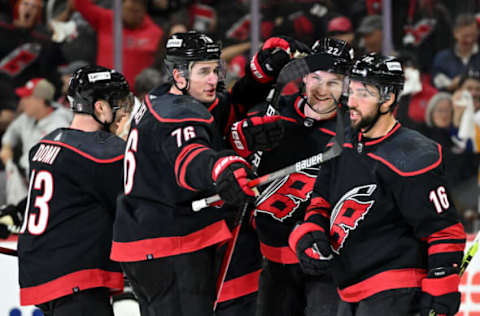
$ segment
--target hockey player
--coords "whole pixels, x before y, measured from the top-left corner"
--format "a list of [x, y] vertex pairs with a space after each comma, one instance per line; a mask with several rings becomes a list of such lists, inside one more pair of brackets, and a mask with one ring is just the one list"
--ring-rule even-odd
[[[255, 198], [255, 193], [247, 185], [247, 179], [251, 176], [250, 165], [242, 158], [227, 150], [223, 137], [233, 121], [247, 109], [241, 105], [254, 104], [265, 98], [269, 88], [268, 84], [291, 56], [284, 51], [294, 50], [286, 40], [272, 40], [256, 55], [251, 64], [252, 70], [234, 86], [230, 94], [221, 94], [218, 90], [221, 46], [208, 36], [195, 32], [173, 34], [166, 42], [166, 64], [171, 76], [171, 82], [154, 90], [148, 94], [132, 121], [125, 154], [125, 178], [124, 193], [118, 201], [118, 212], [115, 223], [111, 258], [121, 263], [139, 300], [142, 315], [213, 315], [218, 261], [216, 254], [217, 246], [232, 237], [228, 223], [238, 209]], [[191, 210], [191, 201], [218, 192], [227, 205], [219, 208], [211, 207], [196, 213]]]
[[[303, 79], [305, 91], [294, 95], [282, 97], [278, 106], [282, 120], [272, 120], [272, 117], [262, 116], [266, 111], [266, 105], [261, 105], [255, 115], [234, 124], [231, 135], [232, 145], [240, 155], [249, 156], [253, 151], [271, 149], [263, 152], [258, 169], [259, 176], [272, 172], [323, 151], [335, 132], [336, 102], [341, 98], [344, 76], [353, 59], [353, 49], [344, 41], [325, 38], [316, 42], [312, 48], [312, 55], [319, 65], [318, 70], [307, 75]], [[318, 170], [318, 166], [289, 175], [274, 182], [265, 189], [257, 200], [255, 212], [255, 225], [260, 238], [261, 251], [265, 258], [260, 280], [257, 316], [284, 315], [334, 315], [339, 301], [335, 286], [329, 276], [308, 277], [302, 272], [295, 253], [288, 248], [288, 237], [296, 222], [304, 218], [305, 210]], [[282, 122], [292, 121], [297, 125], [291, 128], [287, 127], [288, 132], [282, 133]]]
[[110, 292], [123, 290], [123, 278], [120, 266], [109, 259], [116, 198], [122, 187], [122, 161], [125, 144], [123, 140], [107, 131], [110, 124], [114, 121], [117, 110], [124, 106], [129, 106], [133, 99], [123, 75], [113, 70], [98, 66], [85, 66], [75, 72], [69, 86], [68, 95], [74, 115], [71, 127], [58, 129], [46, 136], [30, 150], [30, 185], [25, 216], [18, 242], [20, 292], [20, 305], [36, 305], [47, 315], [63, 316], [70, 315], [113, 315], [110, 299]]
[[392, 113], [404, 82], [404, 72], [398, 59], [372, 53], [357, 60], [351, 70], [348, 102], [351, 131], [351, 142], [345, 143], [341, 155], [323, 165], [316, 180], [312, 196], [304, 222], [293, 231], [289, 241], [291, 248], [295, 249], [301, 265], [307, 270], [321, 274], [330, 267], [342, 301], [337, 315], [345, 316], [388, 315], [413, 315], [420, 311], [420, 315], [427, 316], [433, 310], [439, 315], [454, 315], [458, 310], [460, 301], [458, 269], [462, 259], [465, 240], [465, 232], [458, 218], [456, 209], [449, 197], [443, 170], [441, 147], [421, 134], [403, 127], [396, 121]]

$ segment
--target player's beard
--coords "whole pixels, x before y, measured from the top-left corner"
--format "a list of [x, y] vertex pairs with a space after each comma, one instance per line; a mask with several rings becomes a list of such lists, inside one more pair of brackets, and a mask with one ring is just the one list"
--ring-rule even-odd
[[366, 115], [365, 116], [358, 112], [360, 116], [360, 120], [355, 123], [351, 121], [351, 127], [355, 130], [353, 131], [358, 132], [364, 129], [370, 129], [372, 124], [375, 124], [377, 119], [377, 113], [375, 112], [370, 113]]

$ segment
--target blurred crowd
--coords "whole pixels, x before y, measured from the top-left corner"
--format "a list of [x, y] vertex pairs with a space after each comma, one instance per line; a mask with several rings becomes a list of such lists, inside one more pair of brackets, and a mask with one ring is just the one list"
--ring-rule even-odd
[[[26, 156], [30, 147], [55, 128], [69, 125], [71, 118], [66, 92], [72, 72], [85, 64], [98, 64], [110, 68], [114, 67], [113, 0], [0, 0], [0, 134], [2, 138], [0, 156], [3, 165], [0, 175], [0, 203], [16, 203], [26, 195], [28, 164]], [[479, 46], [480, 0], [451, 1], [443, 0], [396, 0], [392, 3], [392, 43], [395, 55], [401, 58], [406, 67], [406, 82], [396, 114], [397, 118], [403, 125], [417, 130], [443, 145], [449, 183], [456, 204], [463, 216], [464, 223], [468, 232], [478, 230], [480, 126], [480, 55]], [[244, 75], [244, 68], [249, 58], [251, 17], [249, 0], [123, 0], [121, 11], [123, 26], [123, 61], [122, 70], [134, 93], [140, 99], [151, 89], [167, 80], [162, 62], [164, 42], [170, 34], [195, 29], [222, 41], [224, 47], [222, 57], [227, 65], [226, 88], [231, 87], [236, 80]], [[358, 55], [368, 52], [381, 52], [383, 43], [382, 0], [261, 0], [260, 42], [271, 36], [288, 35], [311, 46], [315, 40], [327, 36], [346, 40], [355, 48]]]

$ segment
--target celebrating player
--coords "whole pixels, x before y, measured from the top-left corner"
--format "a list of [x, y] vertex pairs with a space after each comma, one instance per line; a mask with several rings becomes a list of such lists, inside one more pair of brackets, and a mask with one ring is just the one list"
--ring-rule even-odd
[[[217, 90], [222, 70], [220, 62], [221, 46], [206, 35], [195, 32], [173, 34], [166, 42], [166, 57], [165, 62], [171, 76], [170, 83], [153, 90], [145, 99], [132, 121], [125, 154], [125, 178], [124, 193], [118, 201], [118, 213], [116, 218], [111, 258], [121, 263], [139, 299], [142, 315], [212, 315], [215, 296], [215, 286], [218, 272], [217, 245], [232, 237], [227, 222], [237, 209], [245, 203], [254, 200], [255, 194], [247, 185], [247, 179], [251, 177], [250, 164], [225, 146], [223, 136], [236, 117], [236, 113], [244, 113], [246, 109], [241, 105], [254, 104], [265, 98], [274, 76], [291, 57], [283, 52], [287, 47], [275, 52], [273, 47], [264, 47], [252, 63], [252, 71], [235, 85], [230, 94], [223, 94]], [[227, 206], [219, 208], [212, 207], [196, 213], [191, 210], [191, 201], [218, 192]]]
[[30, 168], [30, 183], [25, 217], [18, 242], [20, 294], [20, 305], [36, 305], [47, 315], [100, 315], [111, 316], [113, 312], [110, 302], [110, 292], [123, 290], [123, 277], [120, 265], [109, 259], [116, 199], [122, 187], [122, 161], [125, 141], [107, 131], [119, 108], [131, 105], [132, 99], [127, 82], [122, 74], [100, 66], [85, 66], [75, 72], [69, 86], [68, 95], [74, 115], [70, 128], [60, 128], [49, 134], [30, 150], [29, 158]]
[[[302, 79], [306, 90], [297, 94], [281, 98], [278, 107], [280, 112], [274, 116], [262, 116], [266, 111], [266, 105], [261, 105], [255, 115], [234, 124], [231, 135], [232, 144], [238, 153], [247, 156], [257, 150], [264, 150], [258, 169], [258, 175], [267, 174], [323, 151], [335, 132], [336, 103], [341, 97], [344, 76], [353, 59], [353, 51], [349, 45], [343, 41], [326, 38], [316, 42], [312, 48], [312, 55], [308, 58], [314, 58], [319, 69], [307, 75]], [[294, 173], [274, 182], [264, 190], [258, 199], [255, 211], [255, 222], [261, 243], [261, 250], [265, 260], [263, 270], [260, 277], [258, 315], [264, 316], [277, 315], [306, 315], [334, 315], [339, 299], [330, 276], [306, 277], [299, 266], [296, 254], [288, 248], [288, 237], [296, 222], [304, 218], [307, 201], [311, 193], [318, 170], [317, 166], [303, 171]], [[295, 127], [287, 127], [289, 133], [283, 132], [286, 120], [295, 123]]]
[[393, 111], [404, 82], [404, 72], [398, 59], [371, 53], [357, 60], [351, 70], [348, 103], [351, 125], [351, 143], [347, 142], [340, 156], [328, 162], [320, 169], [304, 222], [293, 231], [289, 241], [303, 267], [321, 272], [330, 268], [337, 284], [341, 300], [338, 315], [344, 316], [389, 315], [413, 315], [420, 311], [422, 316], [430, 314], [432, 310], [440, 315], [454, 315], [458, 310], [460, 301], [458, 269], [462, 258], [465, 240], [465, 232], [458, 218], [456, 209], [449, 197], [443, 170], [441, 146], [416, 132], [403, 127], [394, 118]]

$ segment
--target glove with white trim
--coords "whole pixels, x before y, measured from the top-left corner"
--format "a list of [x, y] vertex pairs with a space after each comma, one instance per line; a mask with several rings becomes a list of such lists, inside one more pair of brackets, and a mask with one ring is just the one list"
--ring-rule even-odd
[[304, 272], [311, 275], [320, 275], [325, 274], [329, 267], [330, 267], [333, 256], [330, 246], [329, 240], [323, 228], [311, 222], [305, 222], [296, 226], [289, 237], [289, 247], [296, 253], [301, 267]]
[[253, 178], [253, 174], [249, 163], [241, 157], [232, 155], [222, 156], [218, 159], [215, 162], [212, 169], [212, 178], [216, 185], [217, 192], [225, 203], [230, 205], [241, 206], [248, 202], [254, 202], [256, 194], [248, 185], [248, 180]]

